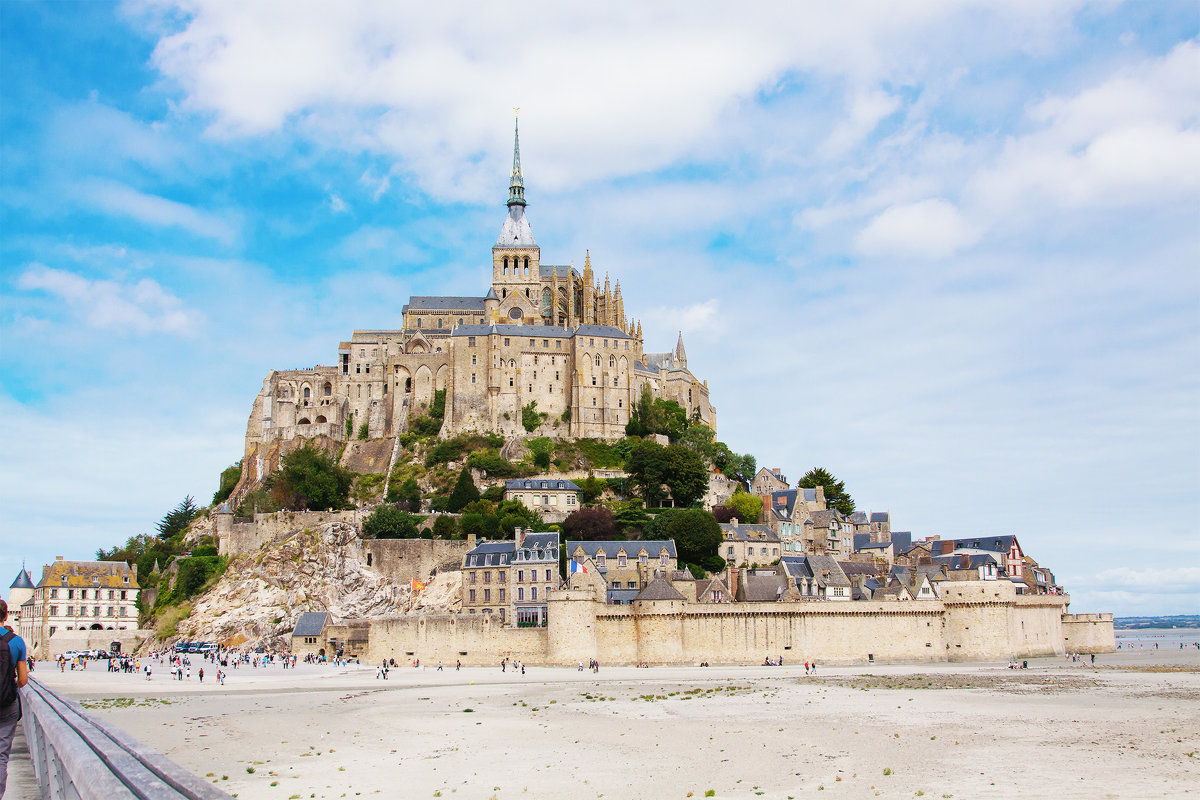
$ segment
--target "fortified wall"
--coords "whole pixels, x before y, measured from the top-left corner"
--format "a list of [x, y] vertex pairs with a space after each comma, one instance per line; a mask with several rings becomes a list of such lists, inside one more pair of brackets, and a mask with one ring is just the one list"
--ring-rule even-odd
[[342, 511], [284, 511], [256, 514], [251, 518], [238, 518], [229, 513], [213, 513], [215, 535], [218, 542], [219, 555], [246, 555], [255, 553], [264, 546], [278, 541], [300, 529], [312, 529], [329, 523], [340, 522], [360, 527], [363, 515], [359, 510]]
[[1100, 613], [1096, 614], [1064, 614], [1062, 624], [1066, 650], [1068, 653], [1091, 654], [1111, 653], [1116, 651], [1115, 632], [1112, 613]]
[[600, 604], [591, 590], [562, 590], [550, 594], [547, 628], [513, 629], [488, 616], [449, 614], [371, 620], [367, 656], [373, 662], [388, 658], [483, 665], [514, 657], [531, 664], [566, 666], [595, 659], [606, 664], [760, 663], [766, 657], [834, 664], [881, 662], [934, 662], [1020, 658], [1065, 654], [1062, 617], [1069, 601], [1066, 596], [1018, 596], [1009, 583], [949, 587], [944, 599], [905, 602], [696, 604], [678, 600], [636, 601], [628, 607]]

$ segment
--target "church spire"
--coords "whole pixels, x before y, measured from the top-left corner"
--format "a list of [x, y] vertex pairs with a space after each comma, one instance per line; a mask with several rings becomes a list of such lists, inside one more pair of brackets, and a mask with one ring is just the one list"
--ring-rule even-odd
[[517, 205], [525, 207], [524, 187], [520, 161], [519, 146], [519, 127], [515, 112], [514, 121], [514, 142], [513, 165], [510, 179], [509, 196], [507, 204], [510, 208]]

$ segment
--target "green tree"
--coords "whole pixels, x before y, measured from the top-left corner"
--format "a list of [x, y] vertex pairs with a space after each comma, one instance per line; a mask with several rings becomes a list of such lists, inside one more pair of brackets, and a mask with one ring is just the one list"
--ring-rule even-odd
[[855, 510], [855, 504], [849, 493], [845, 491], [844, 482], [838, 480], [824, 468], [817, 467], [808, 471], [799, 482], [798, 486], [802, 488], [814, 488], [818, 486], [822, 486], [827, 507], [836, 509], [847, 516]]
[[480, 499], [480, 493], [473, 481], [468, 468], [464, 466], [460, 472], [456, 483], [449, 498], [447, 509], [454, 513], [461, 511], [465, 506], [474, 501]]
[[540, 425], [542, 420], [541, 416], [537, 411], [537, 402], [534, 400], [522, 407], [522, 425], [527, 432], [533, 432]]
[[444, 416], [446, 397], [446, 389], [435, 390], [429, 411], [429, 417], [436, 420], [442, 420]]
[[386, 500], [392, 503], [406, 503], [408, 511], [415, 513], [420, 511], [421, 501], [420, 489], [414, 477], [410, 477], [398, 484], [394, 482], [390, 484]]
[[460, 528], [464, 536], [474, 535], [478, 537], [483, 536], [485, 532], [484, 516], [480, 514], [469, 513], [462, 515], [460, 522]]
[[393, 504], [384, 504], [374, 509], [363, 522], [362, 533], [364, 538], [375, 539], [403, 539], [418, 538], [417, 524], [414, 516], [399, 509]]
[[548, 437], [537, 437], [528, 441], [527, 445], [533, 457], [533, 463], [538, 469], [545, 470], [549, 469], [554, 445], [553, 441]]
[[159, 537], [165, 539], [174, 539], [182, 534], [195, 517], [199, 509], [195, 504], [192, 496], [188, 495], [173, 509], [166, 514], [156, 525]]
[[231, 495], [241, 476], [241, 460], [222, 471], [219, 481], [219, 488], [214, 494], [212, 501], [212, 505], [216, 506], [226, 500]]
[[369, 437], [369, 423], [364, 421], [358, 428], [358, 440], [367, 440]]
[[317, 510], [344, 508], [354, 476], [351, 472], [342, 468], [325, 452], [306, 445], [284, 456], [275, 484], [274, 494], [281, 504], [286, 508]]
[[722, 539], [720, 528], [712, 514], [701, 509], [684, 509], [675, 514], [666, 526], [665, 537], [674, 540], [679, 560], [685, 563], [706, 566], [715, 563], [714, 557], [718, 557], [718, 552]]
[[701, 455], [681, 445], [670, 445], [665, 449], [666, 469], [664, 481], [670, 489], [673, 500], [677, 506], [687, 507], [698, 501], [704, 494], [708, 486], [708, 473]]
[[438, 515], [435, 519], [432, 529], [433, 537], [439, 539], [452, 539], [458, 537], [458, 526], [454, 517], [443, 515]]
[[740, 486], [730, 499], [727, 505], [733, 509], [734, 515], [740, 522], [749, 523], [755, 523], [759, 522], [763, 506], [763, 501], [761, 497], [742, 491]]
[[607, 487], [607, 483], [605, 480], [596, 478], [590, 471], [587, 477], [579, 482], [581, 502], [586, 505], [594, 503], [603, 493]]
[[645, 500], [647, 507], [654, 507], [660, 505], [663, 497], [663, 485], [666, 481], [667, 463], [666, 448], [655, 442], [642, 440], [633, 445], [626, 463], [626, 470], [634, 490]]
[[634, 534], [639, 534], [644, 531], [646, 526], [650, 519], [645, 510], [641, 500], [636, 498], [629, 500], [616, 502], [613, 507], [614, 517], [614, 522], [625, 538], [629, 538]]

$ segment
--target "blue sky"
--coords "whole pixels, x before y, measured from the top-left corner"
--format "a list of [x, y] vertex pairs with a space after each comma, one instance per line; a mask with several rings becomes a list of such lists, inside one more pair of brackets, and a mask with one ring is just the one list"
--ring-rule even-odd
[[890, 510], [895, 526], [920, 536], [1012, 533], [1071, 590], [1074, 610], [1138, 614], [1200, 611], [1200, 43], [1194, 2], [990, 2], [686, 4], [642, 3], [614, 10], [545, 3], [412, 7], [386, 3], [0, 3], [0, 435], [0, 576], [141, 534], [186, 494], [210, 498], [220, 470], [240, 457], [249, 407], [268, 370], [334, 363], [337, 343], [354, 329], [395, 326], [409, 294], [483, 294], [506, 195], [513, 107], [520, 106], [529, 217], [547, 263], [581, 263], [589, 250], [597, 270], [621, 281], [628, 313], [642, 320], [649, 350], [667, 350], [682, 329], [693, 371], [709, 380], [721, 439], [795, 479], [818, 464], [840, 476], [863, 510]]

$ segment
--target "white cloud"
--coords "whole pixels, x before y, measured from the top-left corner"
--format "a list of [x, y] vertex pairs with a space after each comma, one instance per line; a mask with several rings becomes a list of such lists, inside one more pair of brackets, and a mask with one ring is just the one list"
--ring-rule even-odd
[[532, 123], [526, 129], [543, 186], [554, 189], [601, 177], [640, 172], [673, 163], [682, 153], [718, 151], [745, 103], [786, 91], [798, 78], [860, 87], [825, 144], [835, 152], [856, 144], [899, 105], [879, 84], [884, 80], [906, 85], [938, 71], [937, 56], [985, 58], [1017, 49], [1036, 51], [1066, 28], [1081, 0], [1033, 3], [981, 0], [968, 6], [946, 0], [900, 5], [866, 2], [780, 2], [735, 6], [713, 0], [680, 6], [663, 2], [604, 9], [549, 2], [528, 4], [519, 15], [502, 5], [401, 7], [381, 0], [342, 4], [335, 15], [320, 3], [231, 4], [214, 0], [191, 0], [180, 18], [171, 2], [145, 2], [140, 17], [152, 30], [175, 29], [158, 42], [151, 61], [184, 92], [181, 109], [205, 115], [215, 135], [237, 137], [293, 129], [333, 147], [394, 154], [426, 187], [446, 197], [479, 199], [509, 146], [498, 121], [520, 105]]
[[[682, 332], [686, 341], [690, 339], [710, 341], [726, 330], [727, 326], [721, 316], [718, 300], [714, 298], [706, 300], [682, 307], [661, 306], [650, 310], [645, 316], [644, 327], [648, 330], [647, 339], [653, 332], [664, 338], [672, 332]], [[675, 343], [675, 336], [669, 336], [671, 348]]]
[[200, 210], [192, 206], [154, 195], [143, 193], [125, 184], [114, 181], [97, 179], [85, 183], [83, 189], [83, 200], [109, 214], [126, 216], [143, 223], [165, 227], [177, 227], [202, 237], [213, 239], [229, 245], [236, 237], [237, 225], [227, 217]]
[[89, 327], [139, 333], [161, 332], [188, 337], [195, 335], [200, 321], [199, 313], [184, 307], [179, 299], [165, 290], [154, 280], [145, 278], [131, 284], [123, 284], [113, 281], [88, 279], [75, 273], [51, 268], [41, 264], [31, 264], [16, 280], [16, 287], [25, 291], [42, 291], [60, 298], [68, 308], [83, 320]]
[[953, 255], [977, 242], [980, 234], [963, 217], [956, 207], [941, 198], [932, 198], [912, 203], [891, 206], [874, 218], [858, 236], [855, 243], [856, 250], [865, 256], [879, 258], [943, 259]]
[[332, 212], [336, 214], [346, 213], [350, 210], [347, 204], [340, 196], [331, 193], [328, 199], [328, 204]]

